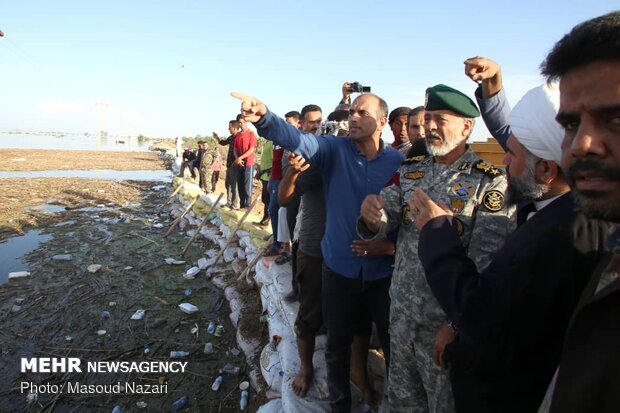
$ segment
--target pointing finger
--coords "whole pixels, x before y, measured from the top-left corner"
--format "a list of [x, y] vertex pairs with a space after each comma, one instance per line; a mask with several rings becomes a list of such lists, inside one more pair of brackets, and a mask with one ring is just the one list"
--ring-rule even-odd
[[229, 94], [233, 97], [245, 102], [245, 101], [249, 101], [253, 99], [251, 97], [239, 92], [232, 92]]

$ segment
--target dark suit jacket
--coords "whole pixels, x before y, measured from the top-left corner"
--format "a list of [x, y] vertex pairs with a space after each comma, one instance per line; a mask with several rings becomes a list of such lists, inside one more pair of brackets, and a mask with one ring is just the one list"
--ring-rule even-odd
[[458, 331], [457, 340], [448, 346], [444, 353], [444, 360], [452, 364], [451, 377], [457, 412], [536, 412], [559, 361], [562, 343], [567, 324], [590, 274], [602, 257], [601, 250], [608, 232], [609, 224], [590, 220], [576, 211], [570, 192], [560, 197], [537, 213], [509, 236], [485, 271], [479, 271], [468, 257], [450, 220], [444, 217], [430, 221], [421, 232], [418, 252], [431, 289], [449, 318], [456, 326]]
[[[550, 411], [554, 413], [570, 412], [575, 413], [614, 413], [620, 411], [620, 279], [620, 228], [609, 240], [613, 242], [610, 250], [615, 250], [613, 255], [607, 257], [597, 269], [585, 290], [569, 326], [563, 350], [557, 381]], [[608, 285], [595, 293], [600, 279], [604, 272], [612, 276]]]

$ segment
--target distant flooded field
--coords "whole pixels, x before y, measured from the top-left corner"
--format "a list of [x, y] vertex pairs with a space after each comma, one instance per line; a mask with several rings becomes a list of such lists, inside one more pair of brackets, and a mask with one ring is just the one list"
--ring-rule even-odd
[[98, 138], [92, 135], [65, 134], [59, 135], [31, 134], [25, 133], [21, 134], [5, 133], [0, 133], [0, 148], [31, 149], [54, 149], [77, 150], [118, 151], [147, 151], [149, 146], [153, 142], [146, 140], [140, 140], [136, 137], [112, 137]]

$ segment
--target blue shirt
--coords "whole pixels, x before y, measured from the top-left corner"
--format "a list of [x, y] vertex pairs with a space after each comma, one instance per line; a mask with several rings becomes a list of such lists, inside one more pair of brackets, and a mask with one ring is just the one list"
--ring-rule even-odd
[[489, 98], [482, 98], [482, 86], [479, 86], [476, 90], [475, 94], [481, 114], [483, 120], [489, 131], [506, 152], [508, 152], [507, 141], [512, 132], [509, 122], [509, 118], [511, 110], [503, 88], [495, 95]]
[[311, 134], [302, 132], [271, 113], [267, 113], [256, 125], [259, 135], [317, 164], [321, 169], [326, 205], [326, 226], [321, 248], [326, 265], [333, 271], [349, 278], [361, 278], [367, 281], [375, 280], [391, 276], [394, 260], [392, 256], [369, 257], [359, 257], [349, 248], [353, 240], [358, 238], [356, 231], [356, 224], [362, 202], [368, 194], [378, 194], [396, 172], [403, 158], [399, 152], [381, 142], [381, 149], [372, 160], [368, 160], [359, 150], [352, 138], [327, 135], [319, 138]]

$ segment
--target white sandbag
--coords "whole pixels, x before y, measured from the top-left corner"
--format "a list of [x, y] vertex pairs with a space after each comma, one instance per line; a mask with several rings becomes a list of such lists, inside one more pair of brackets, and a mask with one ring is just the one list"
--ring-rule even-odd
[[279, 354], [276, 347], [272, 341], [262, 349], [260, 360], [260, 365], [262, 374], [268, 386], [267, 392], [273, 396], [271, 397], [277, 397], [281, 394], [282, 386], [282, 380], [284, 373], [281, 367], [281, 363]]
[[228, 247], [224, 252], [223, 257], [225, 262], [229, 263], [233, 261], [234, 260], [236, 256], [237, 248], [235, 247]]
[[267, 403], [264, 405], [260, 406], [258, 410], [257, 409], [257, 413], [281, 413], [283, 412], [281, 399], [277, 398], [272, 400], [271, 400]]

